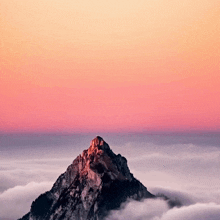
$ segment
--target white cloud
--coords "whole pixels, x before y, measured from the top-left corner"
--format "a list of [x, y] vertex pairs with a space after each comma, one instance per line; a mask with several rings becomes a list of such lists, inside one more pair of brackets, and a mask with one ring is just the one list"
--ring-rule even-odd
[[38, 196], [51, 188], [53, 184], [61, 173], [65, 172], [68, 165], [71, 164], [72, 158], [50, 158], [46, 159], [42, 158], [37, 159], [15, 160], [8, 160], [4, 159], [1, 161], [0, 176], [1, 183], [0, 186], [0, 220], [9, 219], [17, 219], [21, 217], [28, 212], [29, 212], [31, 204]]
[[164, 200], [160, 199], [146, 199], [140, 202], [136, 201], [131, 201], [126, 203], [124, 207], [120, 210], [110, 212], [112, 213], [105, 219], [108, 220], [123, 220], [127, 219], [132, 220], [159, 220], [162, 215], [166, 212], [168, 211], [168, 206], [166, 202]]
[[29, 212], [31, 203], [41, 194], [51, 189], [53, 183], [51, 182], [42, 182], [38, 183], [34, 182], [31, 182], [24, 186], [18, 186], [9, 189], [0, 194], [0, 219], [17, 219], [21, 217], [28, 212]]
[[210, 203], [206, 204], [196, 204], [184, 207], [179, 208], [175, 208], [170, 210], [164, 214], [160, 220], [173, 220], [171, 219], [180, 220], [219, 220], [220, 218], [220, 205], [218, 205], [214, 203]]
[[146, 147], [138, 148], [125, 149], [130, 152], [127, 158], [129, 167], [134, 176], [140, 180], [145, 185], [149, 188], [158, 186], [169, 187], [173, 189], [187, 191], [192, 195], [196, 191], [214, 192], [213, 197], [212, 195], [213, 200], [205, 201], [205, 197], [202, 202], [206, 203], [211, 201], [218, 203], [217, 201], [219, 197], [214, 194], [219, 189], [220, 181], [219, 177], [220, 171], [218, 168], [220, 164], [220, 148], [212, 146], [202, 147], [192, 144], [179, 144], [167, 146], [168, 145], [160, 146], [154, 145], [150, 146], [150, 144], [146, 142]]
[[157, 199], [153, 200], [151, 199], [147, 199], [141, 202], [133, 201], [128, 202], [125, 206], [123, 206], [121, 210], [113, 211], [110, 214], [105, 220], [122, 220], [126, 219], [133, 220], [219, 220], [220, 212], [220, 205], [213, 203], [205, 203], [203, 204], [199, 203], [191, 205], [178, 208], [169, 209], [165, 201]]
[[55, 182], [59, 175], [64, 172], [69, 164], [71, 164], [71, 160], [70, 158], [52, 159], [48, 158], [48, 160], [43, 159], [23, 160], [13, 160], [7, 161], [5, 160], [1, 161], [0, 174], [1, 183], [0, 186], [0, 193], [10, 188], [14, 187], [18, 185], [25, 185], [32, 181], [39, 182], [46, 182], [51, 181]]
[[121, 206], [120, 210], [112, 211], [108, 217], [104, 220], [121, 220], [125, 219], [134, 220], [219, 220], [220, 212], [220, 203], [208, 202], [214, 200], [212, 195], [216, 195], [216, 200], [219, 199], [219, 191], [211, 192], [208, 194], [201, 195], [202, 190], [200, 190], [200, 194], [198, 197], [196, 193], [193, 194], [189, 191], [184, 191], [176, 190], [169, 188], [158, 187], [150, 188], [150, 192], [155, 193], [153, 194], [161, 193], [173, 200], [180, 201], [183, 206], [178, 208], [176, 207], [169, 209], [166, 201], [158, 199], [146, 199], [140, 202], [134, 201], [132, 200], [127, 202]]
[[188, 193], [189, 192], [175, 190], [166, 188], [158, 187], [154, 187], [156, 188], [151, 188], [150, 191], [152, 193], [155, 195], [160, 194], [162, 194], [166, 196], [170, 199], [174, 201], [177, 200], [181, 202], [181, 205], [185, 206], [193, 204], [197, 202], [199, 200], [196, 197]]

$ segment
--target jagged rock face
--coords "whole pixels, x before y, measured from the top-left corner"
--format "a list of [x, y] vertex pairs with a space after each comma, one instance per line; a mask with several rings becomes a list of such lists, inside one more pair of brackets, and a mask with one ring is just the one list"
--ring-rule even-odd
[[51, 190], [39, 196], [32, 204], [30, 212], [20, 220], [93, 220], [101, 220], [107, 215], [109, 211], [119, 208], [121, 204], [130, 198], [132, 199], [139, 200], [143, 198], [150, 198], [155, 197], [137, 180], [136, 180], [130, 172], [127, 164], [127, 160], [119, 154], [118, 155], [114, 154], [105, 141], [101, 137], [98, 136], [94, 139], [93, 139], [88, 150], [84, 150], [82, 154], [78, 156], [62, 175], [60, 175]]

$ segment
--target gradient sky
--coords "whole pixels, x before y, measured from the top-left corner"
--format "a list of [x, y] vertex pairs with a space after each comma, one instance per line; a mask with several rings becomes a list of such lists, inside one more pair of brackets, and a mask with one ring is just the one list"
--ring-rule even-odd
[[185, 0], [179, 1], [169, 0], [141, 1], [127, 0], [95, 1], [83, 0], [79, 1], [71, 0], [42, 0], [34, 1], [0, 0], [0, 98], [1, 102], [0, 113], [0, 132], [41, 131], [75, 131], [79, 132], [98, 131], [165, 131], [220, 130], [220, 62], [219, 39], [220, 25], [219, 19], [220, 9], [220, 0]]

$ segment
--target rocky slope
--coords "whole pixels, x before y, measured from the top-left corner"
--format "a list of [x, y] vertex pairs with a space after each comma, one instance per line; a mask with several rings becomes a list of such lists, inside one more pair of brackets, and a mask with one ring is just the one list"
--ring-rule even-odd
[[101, 137], [97, 136], [92, 142], [88, 150], [84, 150], [82, 154], [78, 156], [68, 168], [65, 173], [61, 174], [53, 186], [51, 190], [41, 195], [32, 203], [30, 212], [19, 220], [98, 220], [102, 220], [107, 215], [109, 211], [119, 208], [121, 204], [130, 198], [131, 199], [139, 200], [145, 198], [151, 198], [155, 196], [148, 192], [146, 187], [144, 186], [131, 174], [127, 165], [127, 160], [119, 154], [117, 155], [113, 153], [109, 146]]

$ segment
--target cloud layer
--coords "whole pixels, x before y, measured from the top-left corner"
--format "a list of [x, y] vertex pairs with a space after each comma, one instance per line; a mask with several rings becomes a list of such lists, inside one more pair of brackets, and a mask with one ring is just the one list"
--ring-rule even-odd
[[167, 203], [163, 200], [159, 199], [151, 200], [153, 199], [147, 199], [141, 202], [135, 201], [133, 201], [127, 202], [121, 210], [113, 211], [112, 212], [106, 219], [107, 220], [122, 220], [126, 219], [135, 220], [152, 220], [156, 217], [160, 218], [163, 214], [169, 210]]
[[191, 205], [178, 208], [169, 209], [166, 202], [164, 200], [158, 199], [153, 200], [151, 199], [147, 199], [140, 202], [135, 201], [131, 201], [124, 204], [121, 210], [113, 211], [111, 213], [105, 220], [122, 220], [126, 219], [133, 220], [186, 220], [219, 220], [220, 212], [220, 205], [214, 203], [210, 203], [204, 204], [198, 203]]
[[[219, 215], [220, 195], [219, 181], [220, 172], [218, 168], [220, 164], [220, 155], [219, 138], [199, 136], [187, 138], [183, 136], [156, 136], [142, 136], [123, 138], [119, 138], [115, 136], [108, 136], [106, 140], [110, 145], [113, 151], [121, 154], [127, 158], [129, 167], [136, 178], [140, 180], [153, 194], [161, 193], [174, 200], [179, 200], [183, 206], [180, 208], [169, 209], [166, 202], [162, 200], [145, 200], [141, 202], [130, 201], [123, 205], [122, 209], [111, 213], [107, 220], [118, 220], [122, 219], [141, 220], [192, 220], [214, 220], [219, 219]], [[12, 138], [1, 142], [0, 191], [0, 220], [13, 220], [21, 217], [30, 210], [31, 203], [42, 193], [50, 189], [60, 174], [64, 172], [67, 167], [78, 154], [90, 144], [81, 144], [77, 147], [69, 145], [72, 140], [70, 137], [62, 142], [65, 137], [53, 139], [50, 135], [48, 138], [34, 137], [33, 142], [31, 138], [18, 141]], [[34, 146], [28, 146], [28, 143], [36, 143]], [[50, 145], [50, 139], [54, 140]]]
[[198, 203], [196, 204], [184, 207], [179, 208], [175, 208], [170, 210], [163, 214], [163, 215], [160, 220], [169, 220], [173, 219], [184, 220], [219, 220], [220, 212], [220, 205], [218, 205], [214, 203], [202, 204]]
[[43, 182], [39, 183], [33, 182], [31, 182], [24, 186], [17, 186], [9, 189], [0, 194], [0, 219], [16, 219], [23, 216], [25, 214], [30, 210], [30, 206], [32, 202], [33, 201], [41, 194], [46, 191], [50, 189], [53, 183], [51, 182]]

